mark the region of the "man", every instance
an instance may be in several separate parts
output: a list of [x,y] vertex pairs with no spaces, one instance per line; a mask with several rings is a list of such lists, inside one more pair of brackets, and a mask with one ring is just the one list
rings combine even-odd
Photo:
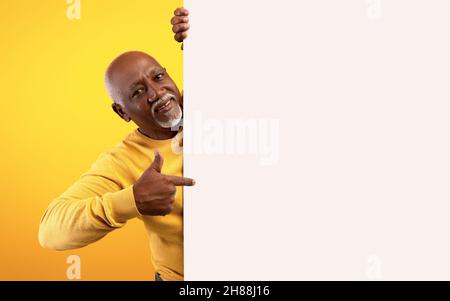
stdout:
[[[174,141],[178,141],[182,132],[178,132],[182,117],[182,97],[180,91],[161,65],[149,55],[141,52],[127,52],[116,58],[108,67],[105,77],[106,88],[114,102],[111,108],[126,122],[132,121],[139,127],[112,149],[101,154],[88,172],[49,205],[41,220],[39,231],[39,242],[43,247],[58,250],[65,250],[83,247],[100,239],[113,230],[123,227],[129,219],[138,218],[142,220],[149,234],[151,249],[151,258],[157,272],[156,280],[183,280],[183,276],[182,187],[194,185],[194,180],[182,176],[182,155],[173,150]],[[171,21],[176,41],[181,42],[186,38],[189,27],[188,10],[179,7]]]

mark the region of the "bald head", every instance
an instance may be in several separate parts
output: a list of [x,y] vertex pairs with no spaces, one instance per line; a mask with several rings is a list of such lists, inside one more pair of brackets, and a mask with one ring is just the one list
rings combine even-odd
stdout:
[[105,84],[108,94],[112,100],[116,103],[122,104],[123,100],[126,96],[120,87],[120,81],[124,79],[129,73],[127,69],[132,69],[139,70],[143,64],[148,63],[161,67],[159,63],[151,56],[145,52],[135,51],[130,51],[122,54],[117,57],[111,62],[106,71],[104,79]]

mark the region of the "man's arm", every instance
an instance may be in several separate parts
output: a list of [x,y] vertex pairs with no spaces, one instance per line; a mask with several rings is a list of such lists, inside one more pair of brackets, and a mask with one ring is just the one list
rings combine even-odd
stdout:
[[122,188],[112,166],[112,158],[107,154],[102,154],[87,173],[81,176],[79,180],[70,187],[50,204],[46,210],[41,220],[39,230],[39,242],[42,247],[57,250],[63,250],[80,248],[100,239],[110,232],[125,225],[126,221],[140,215],[136,207],[132,187]]

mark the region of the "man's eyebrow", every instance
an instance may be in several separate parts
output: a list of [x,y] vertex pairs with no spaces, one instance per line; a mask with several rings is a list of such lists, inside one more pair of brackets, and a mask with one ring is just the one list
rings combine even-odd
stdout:
[[[166,69],[161,67],[156,67],[152,68],[145,73],[148,76],[152,77],[156,75],[160,72],[165,72]],[[129,90],[133,90],[137,85],[142,84],[142,80],[140,79],[139,79],[135,81],[129,86]]]
[[166,71],[165,70],[165,68],[159,67],[155,67],[153,68],[148,72],[147,73],[148,75],[153,76],[157,75],[158,73]]
[[136,86],[142,83],[143,82],[139,79],[140,80],[137,80],[134,82],[129,86],[129,90],[133,90]]

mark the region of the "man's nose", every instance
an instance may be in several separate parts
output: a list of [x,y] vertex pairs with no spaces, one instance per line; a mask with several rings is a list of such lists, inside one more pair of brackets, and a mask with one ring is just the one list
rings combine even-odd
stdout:
[[164,88],[157,85],[158,84],[153,83],[150,81],[147,82],[148,87],[147,91],[148,91],[149,102],[150,100],[152,102],[157,100],[163,96],[165,92]]

